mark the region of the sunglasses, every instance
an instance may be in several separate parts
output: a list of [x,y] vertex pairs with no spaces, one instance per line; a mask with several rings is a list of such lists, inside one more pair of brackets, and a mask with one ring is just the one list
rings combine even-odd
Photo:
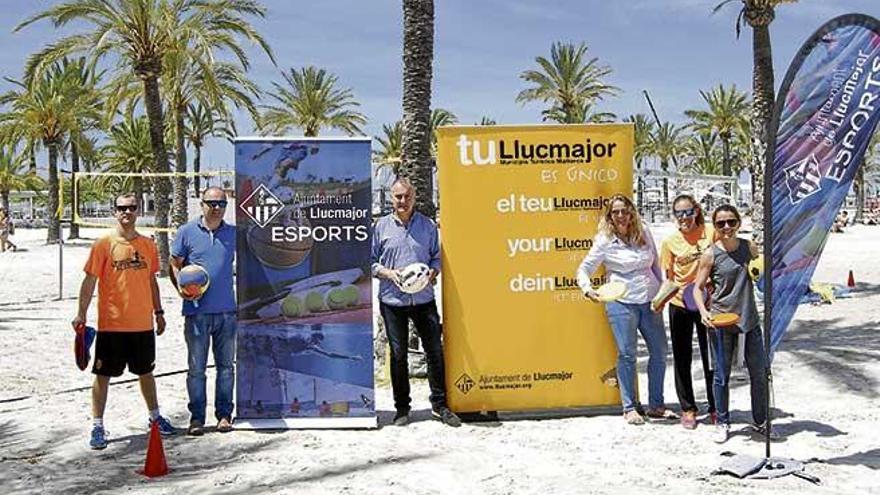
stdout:
[[227,200],[203,200],[202,203],[207,206],[211,208],[226,208],[228,203]]
[[735,219],[728,219],[726,220],[719,220],[714,222],[715,227],[720,229],[725,227],[732,228],[736,227],[739,223],[739,220]]
[[126,212],[136,212],[139,206],[135,205],[116,205],[115,207],[116,211],[121,213]]
[[688,208],[690,209],[678,210],[674,210],[673,214],[677,219],[687,218],[691,217],[695,215],[695,208]]
[[628,209],[615,209],[610,212],[612,216],[620,216],[627,215],[630,213]]

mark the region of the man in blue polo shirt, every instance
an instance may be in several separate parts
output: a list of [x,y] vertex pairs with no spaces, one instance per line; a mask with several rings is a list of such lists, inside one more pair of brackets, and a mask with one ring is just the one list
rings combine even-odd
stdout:
[[227,432],[232,429],[231,420],[233,409],[234,371],[233,367],[236,333],[236,306],[233,289],[233,265],[236,248],[236,238],[235,227],[223,222],[227,201],[225,192],[216,186],[204,190],[201,203],[203,215],[180,227],[172,245],[171,260],[173,279],[176,283],[180,269],[188,265],[199,265],[207,271],[210,281],[208,289],[196,302],[183,295],[183,314],[185,318],[185,339],[188,351],[187,387],[191,417],[188,435],[199,436],[203,434],[206,415],[206,369],[209,346],[211,340],[216,371],[215,398],[215,415],[218,421],[217,432]]
[[[377,220],[372,245],[372,274],[380,280],[379,296],[381,313],[390,347],[392,387],[396,411],[393,423],[398,426],[408,425],[411,399],[408,372],[408,323],[411,318],[422,343],[426,358],[432,416],[447,425],[455,427],[461,426],[460,419],[447,407],[446,400],[443,353],[440,321],[435,301],[433,283],[440,269],[439,235],[436,224],[430,219],[414,210],[416,190],[407,178],[398,178],[391,186],[393,213]],[[416,294],[403,293],[398,286],[400,270],[417,261],[430,266],[432,283]]]

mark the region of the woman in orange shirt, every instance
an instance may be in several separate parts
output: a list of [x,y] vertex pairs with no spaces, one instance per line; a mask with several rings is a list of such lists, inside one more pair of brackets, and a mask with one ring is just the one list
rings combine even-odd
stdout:
[[713,393],[713,378],[707,342],[707,329],[702,322],[698,309],[688,304],[690,300],[685,293],[692,290],[701,253],[712,245],[714,232],[711,226],[706,226],[701,206],[692,195],[682,194],[673,199],[672,210],[678,225],[678,230],[663,241],[661,247],[661,266],[667,278],[680,288],[669,304],[669,315],[674,367],[675,385],[682,412],[680,424],[687,429],[696,429],[696,415],[698,411],[695,400],[691,375],[693,333],[696,328],[707,392],[708,411],[714,423],[715,409]]

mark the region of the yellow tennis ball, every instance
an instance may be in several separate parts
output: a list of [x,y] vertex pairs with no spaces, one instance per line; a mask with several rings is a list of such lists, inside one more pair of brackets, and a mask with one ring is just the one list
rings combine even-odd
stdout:
[[342,309],[346,306],[346,295],[344,290],[340,287],[334,287],[327,291],[325,299],[326,305],[329,309],[337,310]]
[[281,310],[285,317],[296,317],[301,315],[305,310],[304,304],[301,298],[291,293],[282,300]]
[[305,300],[305,304],[308,311],[313,312],[318,312],[326,310],[324,295],[322,291],[313,290],[308,293]]
[[359,289],[354,285],[350,284],[343,287],[342,290],[345,295],[346,306],[357,306],[360,300],[360,293]]

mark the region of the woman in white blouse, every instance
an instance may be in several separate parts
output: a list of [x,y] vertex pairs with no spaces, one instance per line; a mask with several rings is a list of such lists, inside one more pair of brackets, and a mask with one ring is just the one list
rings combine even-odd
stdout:
[[662,315],[651,310],[650,303],[661,283],[661,271],[655,244],[650,232],[643,224],[631,200],[623,195],[617,194],[612,197],[602,218],[592,247],[579,266],[577,273],[577,281],[584,294],[593,301],[598,301],[598,296],[591,284],[591,277],[600,265],[604,264],[608,281],[624,283],[627,291],[618,300],[606,303],[605,308],[618,349],[617,374],[623,409],[624,419],[630,424],[637,425],[645,423],[636,391],[637,330],[642,334],[649,352],[648,373],[649,407],[644,414],[656,418],[674,418],[674,414],[664,407],[663,386],[667,345]]

